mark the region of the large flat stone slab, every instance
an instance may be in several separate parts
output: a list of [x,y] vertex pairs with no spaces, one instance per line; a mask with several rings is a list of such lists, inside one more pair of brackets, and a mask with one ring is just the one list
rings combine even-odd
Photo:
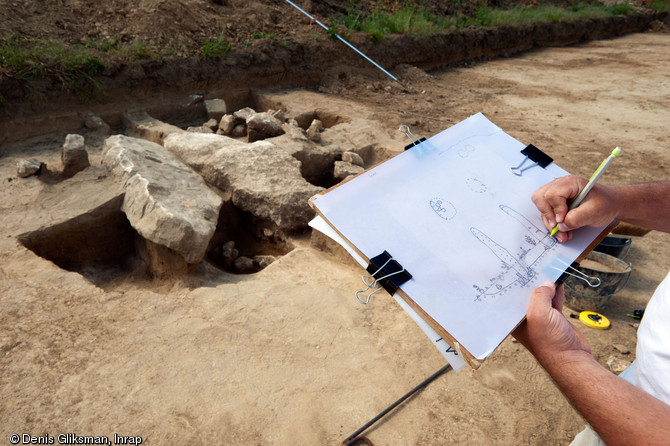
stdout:
[[144,109],[127,110],[122,114],[122,118],[125,128],[125,133],[129,136],[145,139],[161,145],[167,135],[174,133],[179,133],[185,131],[180,128],[151,117]]
[[295,231],[306,227],[313,214],[307,200],[324,189],[305,180],[301,173],[301,163],[285,151],[268,141],[259,141],[249,144],[222,135],[206,134],[185,134],[175,133],[168,136],[164,143],[166,148],[202,175],[205,180],[223,191],[231,193],[233,202],[238,208],[250,213],[263,221],[270,222],[283,231]]
[[103,163],[124,186],[125,194],[122,208],[134,229],[147,240],[171,249],[183,257],[186,262],[190,264],[199,262],[204,256],[210,239],[215,231],[222,199],[208,187],[202,178],[161,146],[153,142],[121,135],[113,135],[106,140],[103,147]]

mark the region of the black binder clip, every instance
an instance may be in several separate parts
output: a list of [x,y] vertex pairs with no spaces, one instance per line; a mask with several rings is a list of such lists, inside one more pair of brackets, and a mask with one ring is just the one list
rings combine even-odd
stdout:
[[403,133],[410,139],[411,143],[405,146],[403,150],[407,150],[420,144],[421,142],[426,141],[426,137],[418,138],[412,133],[407,125],[403,125],[399,127],[399,131]]
[[[521,176],[523,171],[527,170],[537,165],[544,168],[550,164],[554,160],[552,158],[530,143],[526,148],[524,148],[521,152],[525,157],[523,161],[516,167],[511,167],[511,172],[518,176]],[[534,163],[533,165],[526,167],[522,169],[522,166],[530,159]]]
[[[356,297],[358,301],[364,304],[369,303],[371,296],[382,289],[385,289],[389,294],[393,295],[401,285],[411,279],[412,275],[401,265],[385,250],[383,253],[371,259],[369,264],[366,269],[371,274],[363,275],[362,280],[367,287],[356,292]],[[374,287],[374,290],[363,299],[359,295]]]

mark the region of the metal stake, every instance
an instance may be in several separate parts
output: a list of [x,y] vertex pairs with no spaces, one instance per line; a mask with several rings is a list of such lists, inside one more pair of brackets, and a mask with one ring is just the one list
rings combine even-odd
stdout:
[[348,446],[359,440],[364,441],[364,437],[358,438],[361,433],[362,433],[384,416],[403,402],[415,393],[425,387],[431,382],[443,374],[452,367],[448,364],[447,364],[420,384],[406,394],[383,411],[343,441],[343,446]]

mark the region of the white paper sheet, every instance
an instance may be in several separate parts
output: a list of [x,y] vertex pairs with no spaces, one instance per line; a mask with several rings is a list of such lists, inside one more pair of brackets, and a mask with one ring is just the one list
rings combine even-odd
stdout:
[[400,288],[417,304],[476,358],[485,359],[524,317],[531,291],[547,280],[555,281],[604,228],[586,228],[577,232],[569,243],[559,244],[549,236],[530,197],[539,186],[568,173],[552,163],[545,168],[534,167],[517,176],[510,171],[525,158],[520,152],[526,146],[505,133],[481,114],[477,114],[323,195],[316,197],[314,204],[330,223],[367,257],[371,258],[386,250],[414,276]]

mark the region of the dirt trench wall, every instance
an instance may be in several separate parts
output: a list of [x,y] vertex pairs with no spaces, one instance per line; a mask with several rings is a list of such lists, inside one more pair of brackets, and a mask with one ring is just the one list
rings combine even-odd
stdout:
[[428,69],[447,64],[482,58],[506,57],[543,46],[562,46],[594,40],[611,38],[634,32],[641,32],[649,29],[652,22],[656,20],[668,20],[668,14],[633,14],[600,19],[587,19],[575,22],[540,23],[522,26],[501,26],[493,28],[468,29],[457,32],[446,32],[427,39],[416,39],[410,36],[390,36],[383,47],[368,42],[361,48],[376,61],[386,66],[394,66],[402,63],[415,65],[424,69]]
[[[239,108],[249,104],[252,89],[271,88],[309,88],[319,85],[328,68],[342,64],[370,69],[371,80],[389,79],[367,61],[340,42],[328,40],[315,40],[287,45],[271,39],[261,39],[230,54],[224,59],[211,61],[183,60],[164,62],[150,60],[109,69],[105,77],[98,79],[102,87],[101,92],[90,92],[89,96],[64,92],[55,82],[41,81],[28,86],[15,79],[0,76],[0,93],[8,100],[0,114],[0,145],[48,133],[81,128],[87,111],[97,113],[113,125],[114,117],[131,107],[159,102],[163,107],[171,108],[189,93],[224,99]],[[391,70],[399,64],[411,64],[426,69],[463,61],[514,55],[541,46],[557,46],[615,37],[629,33],[647,31],[653,21],[670,22],[668,13],[638,14],[571,22],[541,23],[519,27],[505,26],[448,31],[422,40],[409,36],[388,36],[380,43],[375,43],[364,33],[351,35],[351,43],[381,65]],[[33,99],[36,92],[42,98],[37,102]]]

